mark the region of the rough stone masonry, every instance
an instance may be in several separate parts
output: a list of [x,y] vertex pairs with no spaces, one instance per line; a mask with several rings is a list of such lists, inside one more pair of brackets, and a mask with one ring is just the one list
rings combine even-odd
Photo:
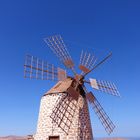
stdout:
[[[68,105],[63,105],[63,109],[61,106],[59,107],[58,108],[59,111],[53,112],[55,113],[52,119],[51,117],[53,110],[55,110],[58,105],[57,102],[60,102],[65,95],[66,97],[66,93],[51,93],[53,94],[47,93],[42,97],[40,107],[39,116],[38,121],[36,134],[34,136],[34,140],[93,140],[92,130],[91,125],[89,114],[87,101],[80,95],[78,101],[76,101],[72,100]],[[58,112],[61,113],[59,117],[55,119],[57,120],[56,121],[52,121],[58,114]],[[56,122],[57,122],[61,125],[59,127]],[[73,116],[68,114],[72,113],[71,114],[73,113]],[[67,108],[67,111],[64,110]],[[66,121],[71,120],[68,122]]]

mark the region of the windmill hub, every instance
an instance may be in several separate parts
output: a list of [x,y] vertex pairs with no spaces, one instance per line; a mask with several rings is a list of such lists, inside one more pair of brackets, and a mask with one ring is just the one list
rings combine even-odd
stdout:
[[76,74],[74,78],[80,85],[83,85],[84,81],[82,80],[84,80],[84,76],[82,75]]

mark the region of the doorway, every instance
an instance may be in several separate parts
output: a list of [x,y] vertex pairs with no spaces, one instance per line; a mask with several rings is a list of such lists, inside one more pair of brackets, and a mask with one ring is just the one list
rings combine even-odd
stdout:
[[49,136],[49,140],[60,140],[59,137],[60,136]]

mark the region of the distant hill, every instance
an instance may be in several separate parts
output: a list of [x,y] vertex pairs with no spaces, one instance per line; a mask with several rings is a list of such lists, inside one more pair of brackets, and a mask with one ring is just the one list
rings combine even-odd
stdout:
[[26,135],[25,137],[17,136],[8,136],[4,137],[0,137],[0,140],[27,140],[27,139]]

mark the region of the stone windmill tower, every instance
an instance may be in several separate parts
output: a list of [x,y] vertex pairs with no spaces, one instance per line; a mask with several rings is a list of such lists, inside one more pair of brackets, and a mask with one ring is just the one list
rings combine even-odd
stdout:
[[74,62],[69,54],[65,44],[60,35],[56,35],[44,39],[47,44],[58,57],[63,64],[69,69],[73,72],[73,76],[68,76],[65,70],[58,68],[53,65],[39,59],[35,57],[28,55],[26,57],[26,61],[24,67],[24,77],[46,80],[58,80],[58,83],[47,92],[43,96],[41,100],[40,110],[39,115],[36,134],[34,136],[34,140],[93,140],[93,136],[92,131],[91,124],[88,107],[88,101],[92,105],[93,109],[97,115],[108,134],[109,134],[114,130],[115,126],[110,119],[92,92],[88,92],[84,84],[90,84],[93,89],[109,93],[113,95],[119,96],[119,92],[114,84],[109,82],[93,79],[86,80],[85,77],[96,68],[103,63],[112,55],[111,53],[101,61],[99,63],[95,63],[95,57],[91,54],[84,53],[83,51],[81,52],[79,69],[83,72],[81,74],[77,74],[74,68]]

